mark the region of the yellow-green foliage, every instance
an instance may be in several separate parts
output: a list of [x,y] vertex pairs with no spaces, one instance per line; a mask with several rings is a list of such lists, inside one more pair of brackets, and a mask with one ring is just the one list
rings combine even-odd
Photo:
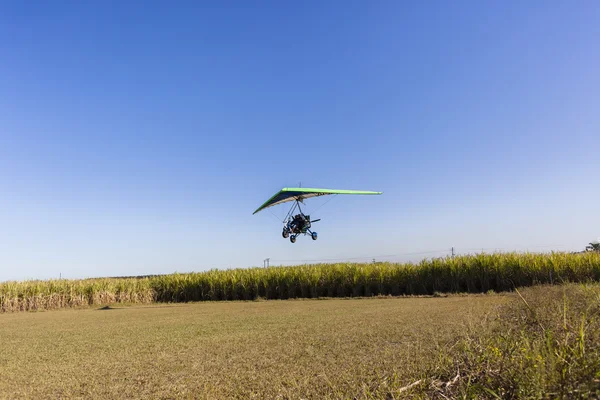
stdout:
[[[421,385],[428,398],[435,399],[462,398],[483,399],[540,399],[544,398],[569,399],[597,399],[600,393],[600,287],[596,284],[568,284],[561,287],[542,286],[524,289],[507,304],[499,308],[497,314],[465,328],[465,335],[454,347],[442,349],[434,374],[438,376],[437,385]],[[443,382],[454,382],[450,386]]]
[[438,292],[475,293],[511,290],[516,287],[550,283],[599,281],[600,277],[600,254],[594,253],[571,254],[567,253],[533,254],[497,253],[424,260],[417,264],[380,263],[368,264],[347,263],[225,270],[212,270],[207,272],[169,275],[151,278],[151,284],[155,291],[158,301],[176,302],[181,301],[252,299],[259,297],[273,299],[325,297],[350,297],[380,295],[429,295]]
[[107,278],[103,279],[69,280],[52,280],[42,281],[38,280],[0,283],[0,312],[11,311],[23,311],[72,307],[94,304],[129,303],[148,303],[154,301],[154,291],[151,287],[149,279],[137,279],[133,278],[123,279]]
[[437,292],[474,293],[511,290],[516,287],[550,283],[600,281],[600,254],[591,252],[577,254],[561,253],[538,254],[496,253],[423,260],[417,264],[379,263],[367,264],[347,263],[223,270],[213,270],[205,272],[167,275],[148,278],[96,279],[73,281],[65,280],[10,282],[0,283],[0,311],[47,309],[92,304],[108,304],[116,302],[148,303],[153,301],[173,302],[211,300],[311,298],[318,297],[351,297],[381,295],[430,295]]

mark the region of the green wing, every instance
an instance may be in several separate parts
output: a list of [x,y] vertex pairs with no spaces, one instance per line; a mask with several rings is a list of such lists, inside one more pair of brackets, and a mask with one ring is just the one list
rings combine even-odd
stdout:
[[383,192],[348,190],[325,189],[317,188],[283,188],[257,209],[253,214],[255,214],[263,209],[287,202],[298,200],[302,201],[303,200],[312,197],[337,194],[360,195],[379,195]]

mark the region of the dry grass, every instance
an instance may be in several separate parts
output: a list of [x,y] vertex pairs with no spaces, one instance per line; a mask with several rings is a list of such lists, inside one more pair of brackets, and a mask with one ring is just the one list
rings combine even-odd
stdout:
[[600,285],[541,286],[525,289],[516,293],[441,297],[255,301],[251,302],[213,302],[57,311],[0,315],[0,398],[164,398],[399,399],[403,398],[436,399],[482,399],[597,398],[600,393]]
[[[517,297],[499,309],[492,319],[483,321],[465,332],[459,346],[454,350],[442,349],[441,354],[445,372],[439,375],[438,384],[423,390],[431,398],[441,398],[538,399],[543,398],[578,399],[597,399],[600,395],[600,284],[582,285],[570,284],[562,286],[540,286],[517,292]],[[444,387],[443,382],[456,375],[461,379],[450,387]]]
[[435,363],[438,348],[455,344],[457,334],[505,300],[504,295],[437,298],[409,298],[264,301],[260,302],[229,302],[125,307],[107,310],[70,310],[0,315],[0,336],[3,350],[0,355],[0,397],[15,398],[90,398],[340,398],[365,397],[386,386],[405,386]]

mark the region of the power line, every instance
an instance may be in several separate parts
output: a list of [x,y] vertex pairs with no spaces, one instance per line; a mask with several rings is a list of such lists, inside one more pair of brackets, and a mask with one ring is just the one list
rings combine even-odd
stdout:
[[[477,251],[482,250],[480,251],[501,250],[517,250],[517,248],[495,247],[493,248],[469,248],[463,249],[461,250],[468,251]],[[520,248],[527,248],[525,249],[534,248],[549,248],[566,247],[563,245],[536,245],[532,246],[525,246]]]
[[[450,249],[446,248],[447,249],[432,250],[394,254],[372,256],[350,257],[329,258],[311,259],[293,259],[283,260],[275,259],[274,262],[281,263],[286,262],[284,263],[296,262],[298,263],[313,262],[342,261],[363,260],[386,259],[420,255],[445,253],[453,257],[462,254],[460,250],[465,251],[489,251],[508,250],[517,251],[516,249],[500,248],[474,248],[462,249],[452,246]],[[528,246],[525,248],[548,248],[565,247],[562,245],[538,245],[534,246]]]
[[407,253],[399,254],[383,255],[375,256],[351,257],[330,258],[318,259],[306,259],[284,260],[273,260],[279,262],[316,262],[329,261],[352,260],[357,260],[378,258],[380,259],[405,256],[418,255],[429,254],[447,252],[449,251],[446,249],[442,249],[440,250],[435,250],[416,252]]

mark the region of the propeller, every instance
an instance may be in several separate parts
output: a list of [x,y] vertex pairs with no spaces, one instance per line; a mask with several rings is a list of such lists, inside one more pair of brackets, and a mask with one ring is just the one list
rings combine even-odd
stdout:
[[309,221],[312,223],[320,221],[322,219],[315,219],[317,220]]

